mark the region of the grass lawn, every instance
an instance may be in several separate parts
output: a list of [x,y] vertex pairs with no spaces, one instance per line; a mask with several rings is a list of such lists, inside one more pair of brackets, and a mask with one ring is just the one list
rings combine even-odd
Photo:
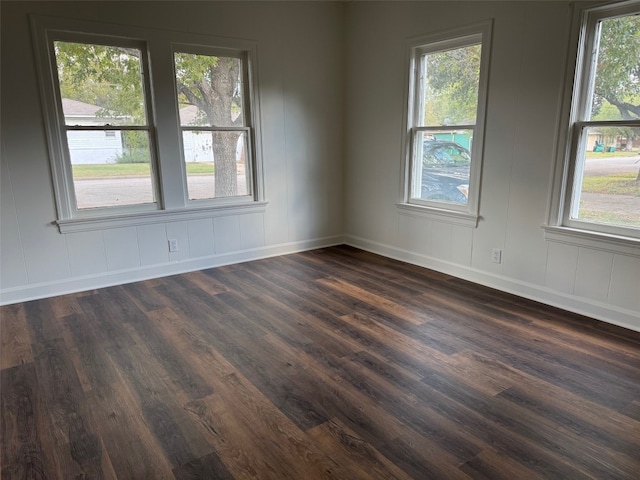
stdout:
[[[99,164],[73,165],[73,179],[88,178],[121,177],[140,176],[148,176],[150,172],[150,166],[146,163],[131,163],[127,164]],[[200,174],[213,174],[213,163],[186,163],[187,175]]]
[[586,158],[598,158],[631,157],[640,155],[636,149],[630,152],[626,151],[606,152],[596,152],[590,151],[586,152]]
[[640,197],[640,182],[636,181],[637,173],[629,173],[625,174],[617,174],[606,176],[585,176],[583,179],[582,191],[590,193],[610,194],[619,195],[628,195]]

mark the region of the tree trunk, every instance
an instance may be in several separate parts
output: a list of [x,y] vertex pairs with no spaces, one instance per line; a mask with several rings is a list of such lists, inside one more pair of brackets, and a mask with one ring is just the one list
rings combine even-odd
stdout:
[[[207,113],[214,126],[231,126],[238,123],[232,117],[233,94],[240,76],[240,61],[235,59],[219,57],[217,65],[210,68],[211,83],[207,85],[209,105],[210,109]],[[221,197],[235,196],[238,192],[236,156],[236,148],[238,135],[228,132],[213,133],[213,147],[215,170],[215,197]]]
[[236,147],[238,135],[226,133],[216,138],[216,133],[212,133],[214,139],[213,148],[215,171],[215,197],[226,197],[238,195],[237,169],[236,158]]

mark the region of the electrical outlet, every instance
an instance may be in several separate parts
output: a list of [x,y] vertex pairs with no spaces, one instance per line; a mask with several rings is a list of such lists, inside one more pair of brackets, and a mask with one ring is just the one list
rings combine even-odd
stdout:
[[492,250],[492,262],[495,263],[500,264],[502,259],[502,250],[497,248],[496,248]]
[[178,250],[178,244],[177,239],[170,239],[168,240],[169,248],[169,252],[177,252]]

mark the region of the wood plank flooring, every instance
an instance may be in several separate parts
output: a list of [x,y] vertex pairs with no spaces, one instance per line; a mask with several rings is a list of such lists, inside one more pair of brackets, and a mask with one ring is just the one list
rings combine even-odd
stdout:
[[478,286],[452,277],[342,246],[2,307],[1,312],[1,479],[349,479],[640,479],[640,334]]

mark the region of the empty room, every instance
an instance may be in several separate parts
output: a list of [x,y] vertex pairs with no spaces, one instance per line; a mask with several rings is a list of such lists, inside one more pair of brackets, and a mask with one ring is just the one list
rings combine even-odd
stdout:
[[3,0],[0,4],[0,463],[2,479],[640,479],[640,0],[627,1],[31,1]]

